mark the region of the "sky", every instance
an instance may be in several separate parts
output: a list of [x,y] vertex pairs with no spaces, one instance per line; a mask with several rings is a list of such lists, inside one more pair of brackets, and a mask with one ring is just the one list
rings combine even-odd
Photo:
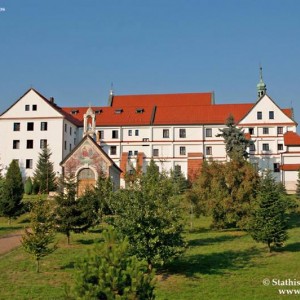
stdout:
[[261,63],[268,94],[280,107],[293,107],[296,121],[300,122],[300,35],[300,1],[295,0],[86,0],[0,0],[0,112],[4,111],[31,87],[36,89],[47,98],[54,97],[57,104],[61,106],[99,106],[106,105],[111,84],[116,95],[134,94],[185,93],[214,91],[216,103],[240,103],[255,102],[257,98],[256,84],[259,80],[259,67]]

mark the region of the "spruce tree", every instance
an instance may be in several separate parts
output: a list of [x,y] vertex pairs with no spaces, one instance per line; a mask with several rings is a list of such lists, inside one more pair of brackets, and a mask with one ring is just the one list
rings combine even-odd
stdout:
[[32,194],[33,185],[32,182],[31,177],[28,177],[25,182],[25,185],[24,190],[26,195],[28,195]]
[[282,247],[283,243],[287,238],[287,218],[286,214],[287,204],[279,189],[278,185],[275,180],[271,175],[269,171],[261,180],[261,182],[257,197],[258,205],[255,211],[251,222],[249,230],[254,240],[258,242],[262,242],[267,244],[270,253],[273,245],[277,247]]
[[47,145],[47,147],[43,148],[39,155],[39,157],[34,174],[34,182],[38,183],[39,187],[39,192],[43,194],[43,193],[47,194],[51,191],[54,191],[56,188],[56,175],[54,171],[54,167],[53,162],[49,161],[52,154],[50,150]]
[[53,206],[49,202],[45,200],[40,199],[32,203],[30,214],[30,227],[25,229],[25,233],[22,237],[21,243],[25,251],[33,255],[36,261],[36,268],[37,274],[40,270],[40,260],[44,257],[50,254],[56,250],[56,246],[57,245],[53,244],[55,238],[55,234],[53,218]]
[[127,238],[120,240],[115,231],[108,229],[102,233],[104,242],[96,246],[92,252],[90,252],[88,257],[80,261],[77,265],[77,274],[74,285],[71,289],[71,293],[67,294],[67,299],[125,299],[148,300],[155,299],[154,292],[154,272],[147,273],[147,263],[139,261],[135,256],[129,256],[129,246]]
[[96,217],[94,215],[94,207],[93,202],[89,201],[90,197],[76,198],[77,190],[77,183],[75,177],[71,175],[65,177],[60,179],[58,194],[55,198],[56,203],[55,214],[55,221],[58,231],[66,235],[68,244],[70,244],[70,238],[71,232],[79,233],[85,231],[89,228],[94,225]]
[[0,214],[5,217],[9,218],[9,223],[13,217],[14,218],[22,214],[23,210],[23,206],[22,201],[24,190],[24,185],[23,185],[21,172],[18,164],[16,160],[12,160],[10,164],[4,181],[2,181],[2,186],[1,190],[2,190],[0,201]]
[[296,195],[299,200],[300,198],[300,170],[299,168],[297,181],[296,188]]
[[227,154],[231,159],[236,158],[234,159],[248,158],[247,146],[248,147],[250,143],[250,142],[245,136],[243,130],[237,127],[236,127],[234,119],[232,115],[230,115],[226,121],[225,126],[226,124],[226,128],[219,130],[222,132],[216,136],[219,137],[223,137],[224,139]]
[[188,181],[185,177],[183,173],[181,171],[178,165],[176,165],[174,169],[170,171],[170,177],[173,184],[174,193],[179,195],[184,193],[187,189],[189,185]]

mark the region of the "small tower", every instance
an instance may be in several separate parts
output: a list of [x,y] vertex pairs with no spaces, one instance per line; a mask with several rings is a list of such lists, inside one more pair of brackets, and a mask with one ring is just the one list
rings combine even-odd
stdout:
[[262,67],[260,65],[260,80],[258,84],[257,83],[257,88],[258,96],[259,98],[266,94],[266,85],[263,81],[262,71]]
[[93,138],[95,133],[96,121],[96,116],[93,110],[90,105],[87,111],[84,115],[84,125],[83,136],[88,135],[89,135]]

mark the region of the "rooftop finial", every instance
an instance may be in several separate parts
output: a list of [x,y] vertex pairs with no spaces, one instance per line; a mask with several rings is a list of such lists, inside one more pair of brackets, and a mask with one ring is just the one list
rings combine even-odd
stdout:
[[112,83],[111,81],[110,95],[113,95],[114,93],[113,81]]
[[113,99],[114,97],[113,82],[111,82],[111,86],[108,99],[108,106],[112,106]]
[[259,98],[266,94],[266,84],[263,82],[262,67],[260,63],[260,80],[258,84],[257,83],[257,88],[258,96]]

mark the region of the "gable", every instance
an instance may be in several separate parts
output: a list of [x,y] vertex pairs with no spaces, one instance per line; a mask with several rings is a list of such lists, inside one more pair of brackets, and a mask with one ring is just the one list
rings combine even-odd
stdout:
[[[264,95],[263,97],[259,99],[257,103],[254,106],[248,113],[239,123],[240,125],[255,124],[280,124],[295,125],[295,122],[283,111],[285,110],[280,109],[277,105],[268,95]],[[259,114],[261,116],[261,120],[260,118]],[[273,119],[272,117],[273,114]]]
[[78,170],[82,168],[91,168],[95,170],[98,175],[103,174],[109,175],[109,167],[113,167],[122,172],[107,155],[93,140],[90,136],[85,136],[82,140],[65,159],[61,162],[61,166],[65,168],[66,172],[69,173],[77,174]]
[[33,89],[30,89],[0,116],[2,119],[9,118],[39,118],[39,117],[43,118],[48,117],[46,118],[52,117],[56,118],[59,117],[61,118],[62,116],[56,109],[52,107],[53,104],[47,99],[43,96]]

